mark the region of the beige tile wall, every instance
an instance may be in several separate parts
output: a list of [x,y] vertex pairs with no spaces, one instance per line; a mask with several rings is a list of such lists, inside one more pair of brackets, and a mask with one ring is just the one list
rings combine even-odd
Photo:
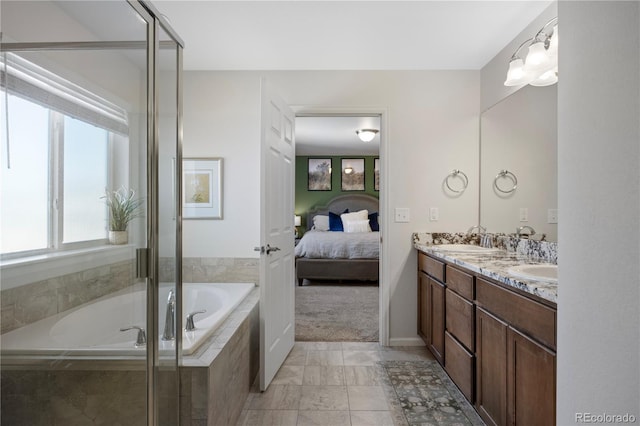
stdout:
[[64,311],[129,286],[133,283],[135,270],[133,261],[125,261],[65,275],[5,290],[0,291],[1,334]]

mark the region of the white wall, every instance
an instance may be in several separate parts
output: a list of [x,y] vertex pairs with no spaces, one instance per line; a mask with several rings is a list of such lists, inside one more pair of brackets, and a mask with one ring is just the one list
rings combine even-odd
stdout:
[[[257,257],[252,248],[259,245],[259,172],[260,137],[259,130],[259,77],[264,76],[280,90],[280,94],[290,105],[311,107],[362,108],[380,107],[388,110],[387,151],[389,165],[387,198],[389,207],[409,207],[411,212],[411,223],[390,223],[388,260],[390,265],[390,336],[393,343],[419,343],[416,332],[416,257],[410,234],[417,231],[464,231],[478,221],[478,131],[479,71],[276,71],[271,72],[186,72],[184,79],[184,156],[222,156],[225,162],[224,207],[225,220],[219,221],[185,221],[183,225],[184,253],[185,257]],[[455,168],[463,170],[470,178],[469,188],[459,198],[449,198],[442,191],[442,180]],[[439,207],[440,219],[437,223],[428,220],[429,207]]]
[[633,414],[640,422],[640,220],[640,2],[566,2],[559,4],[560,35],[559,94],[559,198],[562,217],[559,226],[559,257],[561,261],[558,318],[558,422],[563,425],[575,423],[575,412],[599,414]]

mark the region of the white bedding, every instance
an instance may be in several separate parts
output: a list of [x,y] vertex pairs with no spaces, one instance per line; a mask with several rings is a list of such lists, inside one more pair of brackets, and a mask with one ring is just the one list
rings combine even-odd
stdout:
[[379,232],[369,232],[355,233],[315,231],[311,230],[305,233],[295,248],[295,257],[319,258],[340,259],[375,259],[379,258]]

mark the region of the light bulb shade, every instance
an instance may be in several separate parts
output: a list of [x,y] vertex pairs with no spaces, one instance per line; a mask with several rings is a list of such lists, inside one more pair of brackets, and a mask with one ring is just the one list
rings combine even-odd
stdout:
[[524,61],[520,58],[516,58],[510,61],[506,79],[504,83],[505,86],[516,86],[526,84],[530,81],[530,79],[524,70]]
[[347,174],[351,174],[353,172],[353,168],[351,167],[347,167],[344,169],[344,173]]
[[553,69],[545,72],[536,79],[528,83],[533,86],[541,87],[548,86],[555,84],[558,80],[557,71],[557,67]]
[[378,130],[374,129],[360,129],[362,130],[357,130],[356,133],[362,142],[369,142],[373,140],[378,132]]
[[550,39],[550,41],[548,49],[549,54],[558,56],[557,55],[558,49],[558,25],[556,24],[553,29],[553,33]]
[[557,63],[557,57],[549,53],[545,47],[545,43],[542,41],[536,41],[529,46],[529,51],[525,60],[524,68],[524,72],[536,76],[540,75],[554,68]]
[[294,226],[301,226],[301,216],[298,215],[294,215]]

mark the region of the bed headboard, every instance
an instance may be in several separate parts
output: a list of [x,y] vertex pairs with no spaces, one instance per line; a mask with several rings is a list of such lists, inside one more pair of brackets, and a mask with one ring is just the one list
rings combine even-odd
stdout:
[[338,214],[342,213],[347,208],[352,212],[366,209],[369,213],[378,212],[379,210],[379,199],[373,196],[365,194],[350,194],[338,196],[329,201],[326,206],[315,206],[308,211],[307,214],[306,229],[309,230],[313,227],[313,217],[319,214],[326,215],[330,212]]

